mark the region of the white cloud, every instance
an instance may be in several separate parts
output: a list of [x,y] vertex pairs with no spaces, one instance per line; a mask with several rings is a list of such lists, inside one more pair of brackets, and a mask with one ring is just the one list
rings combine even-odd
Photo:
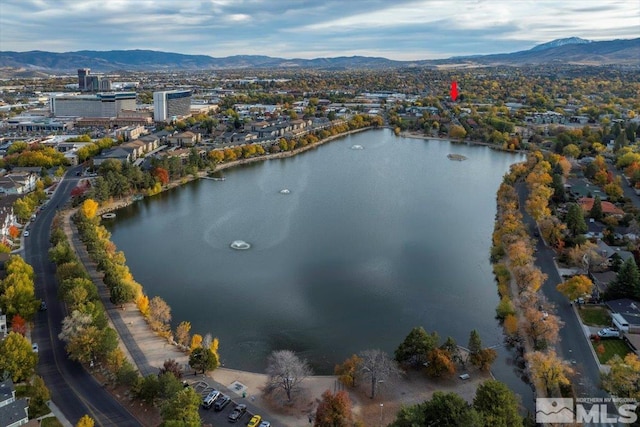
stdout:
[[69,51],[87,49],[150,49],[162,45],[162,50],[218,56],[250,54],[306,58],[349,55],[383,56],[394,59],[421,59],[522,50],[556,38],[576,36],[596,40],[639,37],[640,1],[604,0],[589,2],[582,0],[396,0],[322,0],[0,0],[0,50],[40,50]]

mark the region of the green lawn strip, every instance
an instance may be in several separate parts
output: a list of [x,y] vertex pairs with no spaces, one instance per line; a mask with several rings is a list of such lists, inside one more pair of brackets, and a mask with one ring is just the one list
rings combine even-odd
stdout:
[[46,417],[48,418],[43,418],[40,424],[43,427],[63,427],[63,426],[57,418],[53,417]]
[[611,323],[611,318],[608,310],[604,307],[587,307],[583,306],[577,310],[584,324],[590,326],[609,326]]
[[[628,346],[623,340],[619,339],[611,339],[607,340],[601,340],[598,342],[592,339],[592,344],[595,350],[601,364],[606,364],[613,356],[617,354],[623,359],[627,354],[631,352]],[[605,350],[603,354],[598,354],[597,348],[602,344]]]

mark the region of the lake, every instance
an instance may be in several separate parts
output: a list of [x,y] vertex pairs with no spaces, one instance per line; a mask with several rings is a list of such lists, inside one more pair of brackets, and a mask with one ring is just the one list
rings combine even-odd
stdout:
[[[477,328],[486,347],[503,344],[502,330],[495,318],[495,308],[499,300],[489,257],[496,207],[495,194],[510,165],[524,159],[523,155],[493,150],[487,147],[399,137],[386,128],[346,136],[292,158],[265,161],[223,171],[225,181],[203,179],[144,200],[117,212],[117,219],[106,222],[116,246],[124,252],[131,271],[150,297],[160,295],[172,308],[174,326],[184,319],[192,323],[192,333],[210,333],[220,339],[220,356],[226,367],[263,372],[267,355],[275,349],[291,349],[309,361],[316,373],[331,374],[335,364],[364,349],[379,348],[392,353],[414,326],[438,332],[443,342],[448,335],[466,347],[470,331]],[[498,346],[500,358],[492,371],[527,400],[533,395],[510,365],[511,352]],[[234,250],[229,245],[239,239],[252,245],[248,250]],[[446,158],[449,153],[465,155],[467,160],[457,161]]]

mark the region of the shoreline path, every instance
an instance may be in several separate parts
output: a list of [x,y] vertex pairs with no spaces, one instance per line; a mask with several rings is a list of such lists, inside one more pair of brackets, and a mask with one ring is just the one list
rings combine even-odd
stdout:
[[[63,229],[72,244],[73,248],[97,287],[111,324],[120,336],[121,348],[143,376],[157,372],[166,359],[174,359],[182,366],[188,365],[188,355],[153,332],[133,302],[126,305],[122,309],[110,303],[108,290],[102,279],[103,274],[97,271],[96,263],[91,260],[84,245],[80,240],[76,226],[71,220],[74,210],[64,212]],[[185,379],[191,383],[202,381],[228,395],[236,402],[246,403],[250,412],[261,414],[266,419],[272,421],[274,427],[292,427],[309,425],[309,414],[313,412],[324,391],[329,390],[333,392],[341,388],[335,376],[310,376],[302,382],[302,388],[305,402],[285,411],[276,410],[262,397],[262,387],[266,384],[267,378],[265,374],[243,371],[222,367],[206,375],[193,375],[191,370],[186,370]],[[352,401],[354,416],[365,421],[378,422],[382,416],[387,424],[391,422],[402,405],[409,405],[421,402],[430,398],[434,391],[454,391],[471,402],[478,386],[483,381],[492,378],[491,374],[474,370],[469,371],[471,375],[471,380],[461,380],[456,376],[447,380],[429,380],[424,374],[415,372],[394,381],[390,381],[382,387],[375,399],[370,399],[365,389],[348,390]],[[241,390],[235,387],[240,382]]]

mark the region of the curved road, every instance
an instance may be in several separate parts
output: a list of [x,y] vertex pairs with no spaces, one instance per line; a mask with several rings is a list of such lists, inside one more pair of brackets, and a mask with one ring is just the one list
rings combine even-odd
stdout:
[[48,258],[49,240],[51,224],[57,209],[69,200],[71,190],[77,183],[76,173],[82,169],[78,166],[70,169],[65,178],[58,185],[58,189],[30,227],[30,237],[24,237],[24,258],[34,269],[36,280],[36,296],[46,302],[48,310],[37,313],[34,320],[34,329],[32,333],[32,341],[39,344],[39,360],[37,371],[44,379],[53,401],[71,423],[75,424],[83,415],[89,414],[99,426],[140,426],[141,424],[118,402],[78,363],[68,359],[63,342],[56,338],[61,329],[61,323],[66,314],[66,309],[63,303],[58,300],[55,273],[55,266]]

